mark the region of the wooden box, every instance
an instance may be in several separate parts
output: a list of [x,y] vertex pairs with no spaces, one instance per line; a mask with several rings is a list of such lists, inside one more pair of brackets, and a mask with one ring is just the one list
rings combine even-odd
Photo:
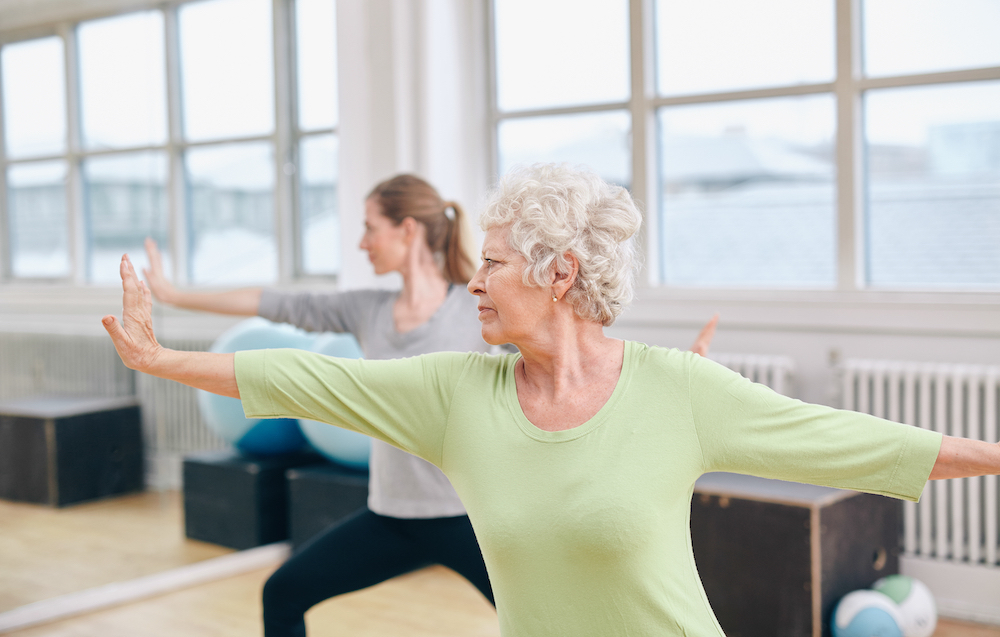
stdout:
[[286,471],[291,468],[322,462],[322,457],[317,454],[305,452],[292,453],[271,457],[249,457],[230,450],[190,454],[183,461],[183,484],[185,531],[187,537],[241,550],[288,539],[288,505]]
[[349,516],[366,505],[368,494],[368,473],[327,462],[327,463],[288,470],[290,537],[293,547],[297,548],[319,533]]
[[60,506],[142,490],[144,486],[143,446],[139,406],[134,398],[102,398],[59,396],[42,396],[0,402],[0,498]]
[[837,601],[848,592],[869,587],[878,577],[898,573],[901,502],[884,497],[848,491],[731,474],[716,473],[703,476],[697,483],[692,504],[691,531],[696,562],[706,593],[727,637],[820,637],[830,634],[829,620]]

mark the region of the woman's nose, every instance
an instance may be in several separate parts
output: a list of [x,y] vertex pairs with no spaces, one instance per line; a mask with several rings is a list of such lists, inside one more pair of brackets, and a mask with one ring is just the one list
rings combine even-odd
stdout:
[[474,295],[481,294],[485,292],[482,280],[482,275],[483,269],[481,266],[469,282],[467,288],[470,293]]

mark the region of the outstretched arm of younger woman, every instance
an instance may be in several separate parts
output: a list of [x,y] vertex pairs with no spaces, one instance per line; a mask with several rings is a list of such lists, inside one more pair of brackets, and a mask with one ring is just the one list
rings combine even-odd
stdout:
[[164,348],[156,340],[152,325],[150,290],[138,277],[132,264],[127,255],[122,258],[120,268],[123,290],[123,304],[122,317],[120,321],[113,315],[104,316],[102,322],[124,364],[129,368],[162,378],[172,380],[213,393],[236,398],[241,397],[237,386],[234,364],[235,354],[177,351]]
[[262,292],[260,288],[244,288],[221,292],[191,292],[179,290],[166,278],[162,264],[162,259],[156,242],[149,237],[144,241],[150,267],[144,270],[144,274],[154,297],[160,302],[186,309],[242,316],[257,316]]

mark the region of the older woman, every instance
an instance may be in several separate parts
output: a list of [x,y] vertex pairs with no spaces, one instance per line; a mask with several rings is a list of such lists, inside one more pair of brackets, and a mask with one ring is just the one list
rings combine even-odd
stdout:
[[279,350],[222,354],[176,352],[161,348],[155,341],[149,315],[149,294],[123,259],[124,315],[120,324],[112,315],[103,320],[127,366],[242,400],[248,416],[316,418],[371,435],[431,461],[447,474],[469,512],[490,573],[503,635],[722,635],[701,586],[692,556],[688,523],[694,480],[707,471],[729,471],[859,490],[917,500],[927,479],[1000,472],[1000,445],[952,438],[863,415],[790,400],[698,356],[609,338],[603,333],[631,299],[635,240],[641,217],[627,192],[590,175],[558,166],[537,166],[504,178],[483,214],[483,264],[467,287],[477,298],[485,341],[516,344],[520,353],[501,356],[443,353],[391,361],[338,360],[298,351]]

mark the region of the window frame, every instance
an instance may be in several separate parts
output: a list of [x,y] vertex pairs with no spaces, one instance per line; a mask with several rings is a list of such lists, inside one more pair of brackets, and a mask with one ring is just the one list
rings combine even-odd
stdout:
[[[993,298],[1000,301],[1000,290],[927,289],[891,289],[867,286],[865,263],[865,148],[863,125],[863,95],[870,90],[1000,80],[1000,66],[878,77],[865,77],[862,65],[862,0],[834,0],[835,70],[833,81],[756,89],[702,93],[665,97],[657,95],[655,69],[655,0],[629,0],[631,95],[626,103],[608,103],[502,112],[497,105],[495,0],[489,0],[487,31],[490,95],[490,167],[493,174],[499,174],[498,130],[501,122],[509,119],[628,109],[631,116],[632,168],[632,194],[642,205],[644,220],[638,239],[645,255],[639,282],[642,287],[682,293],[693,298],[761,298],[761,294],[781,301],[806,293],[811,297],[842,293],[850,295],[923,297],[930,300],[942,298]],[[836,280],[832,290],[786,290],[775,288],[712,288],[671,286],[660,280],[659,213],[656,137],[657,133],[656,112],[660,107],[731,102],[752,99],[801,96],[831,94],[835,102],[836,267]]]
[[[274,151],[274,223],[278,260],[277,284],[300,280],[328,284],[337,282],[337,274],[308,274],[304,273],[300,231],[298,148],[302,138],[330,133],[339,137],[339,121],[332,127],[305,131],[300,129],[298,121],[295,10],[295,0],[271,0],[275,117],[271,134],[195,141],[184,140],[182,121],[180,41],[178,13],[183,5],[203,0],[175,1],[134,3],[120,9],[95,13],[43,25],[0,32],[0,47],[50,36],[61,37],[64,46],[66,95],[67,141],[65,153],[9,160],[6,153],[4,123],[0,112],[0,287],[63,286],[105,288],[109,286],[88,281],[87,223],[84,196],[83,163],[87,158],[144,151],[165,152],[168,161],[167,199],[172,262],[172,279],[179,285],[192,285],[188,275],[189,246],[187,198],[187,179],[183,158],[188,149],[241,142],[263,141],[272,144]],[[163,14],[167,134],[164,144],[131,146],[112,149],[88,150],[82,145],[80,90],[78,65],[77,26],[84,22],[127,15],[144,11],[159,11]],[[67,161],[67,197],[70,273],[64,277],[14,277],[10,244],[7,173],[9,166],[55,159]],[[0,101],[2,97],[2,80],[0,76]]]

